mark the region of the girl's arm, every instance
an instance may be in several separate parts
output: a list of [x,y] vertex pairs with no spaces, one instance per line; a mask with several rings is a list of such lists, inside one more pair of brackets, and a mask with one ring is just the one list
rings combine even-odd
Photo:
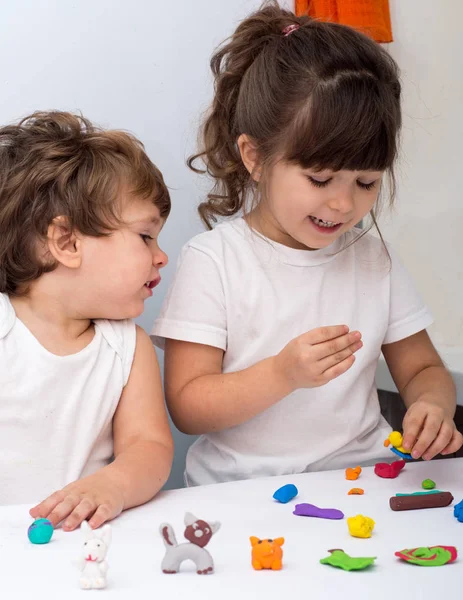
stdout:
[[203,344],[167,339],[165,354],[165,380],[166,400],[174,423],[183,433],[198,434],[221,430],[241,424],[265,410],[298,388],[320,386],[344,373],[353,365],[355,358],[354,354],[362,345],[360,332],[349,332],[348,328],[342,325],[316,329],[295,338],[277,355],[267,358],[244,370],[222,374],[223,350]]
[[453,419],[456,408],[456,395],[455,386],[450,374],[444,365],[425,330],[399,341],[383,346],[382,351],[396,386],[408,410],[403,421],[404,438],[403,447],[411,451],[414,458],[422,457],[427,460],[438,454],[449,454],[457,451],[463,443],[463,438],[456,429]]
[[115,460],[94,474],[74,482],[52,495],[30,511],[32,518],[49,518],[55,526],[65,518],[63,529],[72,530],[79,526],[82,521],[90,517],[89,524],[94,528],[117,516],[122,510],[139,505],[152,499],[168,479],[173,459],[173,443],[163,397],[161,380],[157,358],[151,340],[145,332],[137,327],[136,349],[129,380],[123,392],[113,420],[114,450]]

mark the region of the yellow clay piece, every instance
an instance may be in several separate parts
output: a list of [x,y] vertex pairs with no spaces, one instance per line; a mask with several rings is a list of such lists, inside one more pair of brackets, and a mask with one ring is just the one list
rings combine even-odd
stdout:
[[374,520],[368,517],[361,515],[356,516],[347,518],[347,523],[350,535],[354,537],[365,538],[370,538],[375,524]]

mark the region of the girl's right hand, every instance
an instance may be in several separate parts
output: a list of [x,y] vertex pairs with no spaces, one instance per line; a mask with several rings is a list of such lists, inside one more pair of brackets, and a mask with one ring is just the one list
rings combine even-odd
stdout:
[[299,336],[287,344],[279,354],[274,357],[277,369],[292,391],[301,388],[309,388],[321,386],[344,373],[352,366],[355,360],[354,354],[363,346],[360,331],[350,332],[347,326],[341,325],[317,328]]

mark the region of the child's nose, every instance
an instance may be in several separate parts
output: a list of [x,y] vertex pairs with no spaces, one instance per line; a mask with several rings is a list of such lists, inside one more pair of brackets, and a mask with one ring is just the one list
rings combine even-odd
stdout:
[[328,203],[330,208],[339,212],[339,213],[346,214],[352,212],[355,207],[354,195],[351,189],[344,190],[340,190],[332,197]]
[[168,257],[166,253],[159,249],[153,254],[153,263],[156,268],[160,269],[164,267],[168,264]]

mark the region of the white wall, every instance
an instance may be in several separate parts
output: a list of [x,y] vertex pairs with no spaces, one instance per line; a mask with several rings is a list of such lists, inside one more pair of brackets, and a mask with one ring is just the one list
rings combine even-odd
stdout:
[[[187,239],[202,230],[195,208],[201,196],[200,182],[185,166],[185,158],[195,147],[196,129],[200,114],[207,106],[212,92],[208,63],[213,48],[230,33],[241,18],[260,5],[260,0],[183,0],[177,3],[157,0],[17,0],[3,3],[0,24],[1,89],[0,100],[0,123],[10,122],[36,109],[57,109],[80,110],[88,117],[104,126],[124,128],[133,132],[145,142],[149,154],[162,170],[172,193],[173,211],[162,235],[163,244],[170,257],[170,264],[165,270],[163,282],[138,322],[149,331],[172,275],[180,248]],[[459,30],[463,17],[463,4],[454,0],[390,0],[396,41],[390,48],[404,70],[405,125],[403,172],[393,224],[385,227],[387,235],[396,245],[436,314],[437,323],[433,330],[436,341],[455,352],[463,348],[463,282],[461,262],[462,249],[461,232],[463,224],[459,185],[462,153],[463,124],[459,110],[462,102],[462,43]],[[181,485],[185,449],[192,440],[175,432],[177,456],[169,486]],[[285,0],[284,5],[292,7],[292,0]]]
[[[0,123],[7,123],[38,109],[80,110],[89,118],[104,126],[129,129],[143,140],[151,157],[163,172],[173,199],[173,212],[160,239],[170,258],[170,265],[165,269],[163,281],[156,294],[146,305],[146,311],[138,322],[149,331],[172,275],[180,248],[190,237],[203,230],[195,211],[201,194],[195,177],[185,166],[185,157],[195,149],[197,125],[211,98],[212,88],[209,72],[209,58],[215,46],[231,33],[240,19],[260,5],[260,0],[183,0],[176,2],[156,0],[16,0],[3,3],[0,21],[0,62],[1,66]],[[185,451],[192,439],[175,431],[176,458],[169,486],[181,486]]]
[[412,273],[421,292],[433,311],[436,321],[430,330],[434,341],[455,371],[463,372],[463,203],[462,198],[463,146],[463,38],[461,34],[461,25],[463,21],[463,3],[450,0],[390,0],[394,42],[388,47],[402,70],[404,109],[403,153],[399,171],[399,186],[396,209],[385,222],[384,232],[400,253]]

